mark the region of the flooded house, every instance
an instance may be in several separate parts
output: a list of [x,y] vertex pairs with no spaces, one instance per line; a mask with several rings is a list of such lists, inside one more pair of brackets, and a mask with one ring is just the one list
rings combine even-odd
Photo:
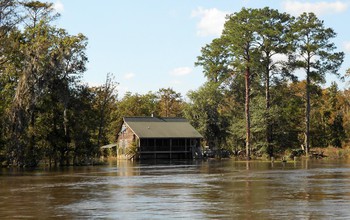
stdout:
[[202,153],[201,154],[200,140],[202,139],[202,135],[184,118],[171,118],[149,117],[125,117],[120,131],[118,135],[117,147],[118,147],[118,158],[139,159],[189,159],[197,157],[201,157]]

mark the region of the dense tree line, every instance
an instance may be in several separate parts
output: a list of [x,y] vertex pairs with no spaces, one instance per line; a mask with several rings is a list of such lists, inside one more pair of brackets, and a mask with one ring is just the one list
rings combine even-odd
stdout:
[[[245,136],[244,140],[247,158],[249,158],[252,150],[260,150],[272,156],[275,149],[280,149],[282,143],[277,142],[281,133],[293,131],[299,134],[304,133],[304,142],[298,141],[308,155],[312,137],[311,133],[314,128],[312,118],[312,100],[321,83],[325,82],[325,74],[330,73],[340,76],[338,70],[343,61],[344,52],[335,52],[336,48],[332,40],[337,34],[330,28],[324,27],[324,23],[312,13],[304,13],[295,18],[285,13],[281,13],[276,10],[267,8],[259,9],[242,9],[241,11],[227,16],[227,20],[221,36],[202,48],[202,55],[198,57],[197,65],[203,66],[204,72],[209,82],[214,82],[220,87],[224,87],[226,92],[231,93],[232,102],[244,108],[244,122],[234,126],[236,131],[244,123]],[[297,119],[299,125],[304,121],[305,127],[294,127],[287,130],[281,129],[282,124],[278,125],[281,118],[284,103],[279,103],[276,99],[282,91],[278,90],[276,94],[271,93],[281,85],[285,87],[293,87],[297,80],[294,74],[297,70],[304,72],[305,76],[304,88],[299,90],[301,100],[295,100],[299,105],[292,114],[293,116],[302,109],[304,113],[305,120]],[[338,114],[338,119],[333,120],[342,120],[342,116]],[[217,112],[211,116],[217,119]],[[339,140],[345,136],[339,133]],[[235,117],[234,121],[239,121],[240,117]],[[233,94],[241,93],[238,97]],[[291,122],[284,119],[286,124]],[[218,137],[219,133],[212,136]],[[240,91],[234,91],[238,87]],[[294,101],[288,98],[288,102]],[[234,136],[239,133],[233,132]],[[286,93],[290,95],[294,93]]]
[[122,117],[137,115],[163,115],[167,117],[182,116],[184,103],[180,94],[170,89],[161,89],[157,92],[144,95],[127,93],[121,100],[117,100],[117,86],[113,74],[108,74],[104,84],[97,87],[90,87],[82,82],[82,75],[85,71],[88,60],[86,55],[87,39],[83,34],[71,35],[65,30],[57,27],[52,24],[60,15],[54,12],[52,3],[45,3],[38,1],[27,1],[1,0],[0,5],[0,150],[0,161],[3,165],[35,167],[42,163],[54,166],[76,165],[90,163],[100,154],[100,146],[115,142],[119,128],[122,122]]
[[[203,47],[195,65],[202,67],[207,80],[200,88],[187,94],[189,101],[185,102],[181,94],[170,88],[164,88],[143,95],[127,93],[119,100],[117,96],[117,84],[112,74],[108,74],[104,84],[97,87],[90,87],[82,82],[81,78],[86,69],[88,58],[85,53],[88,40],[83,34],[71,35],[65,30],[51,24],[60,16],[53,11],[52,4],[35,1],[1,0],[0,5],[0,161],[3,165],[22,166],[35,166],[44,163],[54,166],[85,164],[100,154],[99,147],[116,141],[117,134],[124,116],[139,116],[186,117],[200,132],[204,137],[203,144],[213,149],[225,149],[235,152],[244,150],[248,158],[253,152],[270,156],[288,149],[296,149],[303,148],[307,154],[311,147],[341,147],[349,143],[350,127],[350,90],[340,90],[334,82],[327,88],[322,88],[327,73],[343,76],[338,70],[343,61],[344,54],[337,51],[332,40],[336,35],[332,29],[324,27],[324,23],[311,13],[305,13],[296,18],[269,8],[257,9],[243,9],[239,12],[228,15],[222,35]],[[305,74],[305,79],[299,81],[295,74],[296,70]]]
[[85,72],[88,59],[85,52],[87,44],[87,39],[83,34],[71,35],[65,30],[52,25],[52,21],[60,16],[53,11],[52,4],[35,1],[26,1],[2,0],[0,6],[0,94],[0,150],[1,162],[8,165],[21,166],[36,166],[44,160],[49,164],[53,166],[85,163],[98,154],[98,145],[109,142],[108,137],[109,124],[112,119],[110,113],[116,104],[116,88],[110,74],[107,78],[105,85],[94,88],[89,87],[81,82],[81,76]]

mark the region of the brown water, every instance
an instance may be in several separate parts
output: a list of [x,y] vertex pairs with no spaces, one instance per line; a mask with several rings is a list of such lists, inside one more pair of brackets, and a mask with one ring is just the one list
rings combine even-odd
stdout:
[[112,163],[108,166],[69,168],[54,171],[44,170],[26,171],[14,169],[2,169],[0,175],[0,219],[17,219],[22,218],[45,219],[49,218],[66,219],[207,219],[340,219],[350,218],[350,163],[337,161],[303,161],[287,163],[275,162],[274,164],[267,162],[236,162],[232,160],[212,160],[206,161],[135,163],[125,161]]

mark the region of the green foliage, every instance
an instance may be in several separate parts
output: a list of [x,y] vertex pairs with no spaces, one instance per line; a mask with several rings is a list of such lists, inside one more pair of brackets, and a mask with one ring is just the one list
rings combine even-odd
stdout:
[[[264,128],[267,137],[265,141],[272,154],[272,139],[270,119],[271,117],[270,112],[271,104],[270,95],[271,77],[278,73],[283,76],[292,75],[287,70],[285,62],[274,59],[275,55],[282,54],[287,54],[290,50],[292,42],[289,39],[289,34],[290,24],[293,20],[287,13],[280,13],[276,10],[267,8],[259,9],[247,9],[243,8],[241,11],[227,16],[227,20],[221,37],[213,40],[211,44],[209,44],[202,48],[202,55],[198,57],[196,64],[203,66],[204,73],[209,82],[221,83],[224,85],[231,85],[241,83],[242,76],[244,76],[244,87],[245,127],[245,133],[246,150],[249,155],[250,148],[251,136],[252,123],[256,123],[259,117],[262,126],[259,127],[261,133]],[[252,120],[251,100],[259,93],[261,88],[260,83],[262,79],[264,81],[265,89],[265,109],[260,116]],[[236,137],[242,137],[234,127]],[[237,127],[241,127],[242,124],[236,120]]]
[[331,73],[339,76],[338,70],[344,59],[344,52],[334,52],[336,48],[335,44],[330,40],[336,36],[336,34],[331,28],[325,28],[323,21],[319,20],[314,13],[303,13],[297,18],[295,23],[292,26],[291,30],[293,34],[295,45],[294,49],[295,51],[293,64],[295,68],[302,68],[306,74],[306,84],[305,88],[306,92],[306,99],[305,122],[306,125],[305,130],[305,149],[308,154],[311,139],[310,136],[310,115],[311,109],[310,100],[311,84],[324,83],[326,73]]
[[147,94],[143,95],[137,94],[133,94],[129,92],[127,92],[121,100],[117,103],[117,107],[115,112],[113,113],[117,119],[117,127],[121,128],[123,117],[128,116],[150,116],[153,114],[157,114],[157,96],[154,94],[150,92]]
[[138,145],[139,145],[138,141],[133,141],[129,147],[127,149],[126,155],[130,156],[131,157],[132,157],[138,153]]
[[301,146],[302,142],[300,137],[303,132],[303,125],[302,121],[304,120],[303,115],[304,111],[303,106],[303,98],[301,93],[300,95],[300,91],[303,87],[303,83],[293,83],[288,85],[287,83],[282,83],[272,88],[272,91],[274,95],[274,100],[273,100],[276,111],[275,116],[276,116],[274,121],[272,124],[275,147],[280,150],[283,150],[289,148],[297,148]]
[[185,110],[185,116],[196,129],[203,135],[207,145],[212,149],[226,147],[228,133],[228,129],[229,123],[228,117],[225,113],[224,98],[223,91],[218,88],[218,83],[213,82],[209,82],[204,85],[197,91],[189,92],[188,97],[190,98],[191,102]]
[[[339,148],[349,143],[350,131],[350,90],[339,91],[335,83],[328,88],[321,88],[319,84],[324,82],[327,72],[341,76],[338,70],[345,55],[341,52],[335,52],[335,44],[330,41],[337,35],[332,29],[324,27],[324,23],[311,13],[305,13],[296,18],[269,8],[255,9],[244,9],[228,16],[222,35],[203,47],[195,65],[203,67],[203,72],[207,80],[198,90],[188,92],[189,103],[184,102],[182,95],[171,88],[162,88],[157,91],[144,94],[127,93],[118,101],[117,84],[112,75],[108,73],[105,84],[97,87],[89,87],[80,81],[88,60],[86,53],[87,39],[83,34],[71,35],[65,30],[56,27],[50,23],[59,16],[52,10],[52,4],[38,1],[23,1],[1,0],[0,5],[0,106],[0,163],[16,166],[37,166],[45,160],[53,166],[86,164],[100,154],[99,146],[115,142],[124,116],[137,116],[186,117],[191,123],[204,137],[204,143],[214,149],[228,149],[236,152],[245,149],[248,154],[252,148],[255,152],[272,155],[287,149],[297,149],[303,145],[304,133],[308,136],[308,143],[313,147],[324,147],[333,146]],[[306,80],[298,82],[292,72],[300,68],[306,72]],[[132,155],[137,153],[138,143],[135,141],[127,154]],[[280,57],[289,57],[288,62]]]
[[324,27],[324,22],[318,19],[314,13],[303,13],[297,18],[295,23],[292,26],[291,30],[293,34],[294,42],[294,47],[296,58],[295,67],[304,69],[307,76],[314,82],[324,82],[326,73],[331,73],[339,76],[338,70],[344,59],[344,52],[334,52],[336,48],[335,44],[330,40],[336,36],[336,34],[333,29]]
[[173,89],[169,88],[166,89],[164,88],[160,89],[159,89],[156,95],[158,100],[157,101],[158,109],[157,111],[159,116],[164,117],[181,117],[183,114],[183,103],[182,99],[181,94],[174,91]]
[[97,147],[99,147],[115,141],[116,139],[116,133],[117,127],[113,126],[112,122],[113,122],[114,118],[112,116],[112,112],[116,110],[117,106],[116,103],[117,97],[117,93],[116,89],[118,84],[114,82],[114,78],[111,74],[107,74],[106,81],[104,85],[96,88],[93,88],[95,93],[94,103],[94,107],[98,112],[98,118],[97,141]]
[[[311,141],[315,145],[319,145],[320,140],[332,140],[331,136],[337,141],[323,142],[328,145],[339,144],[345,139],[342,130],[341,114],[328,125],[318,123],[317,119],[320,109],[324,104],[310,101],[311,97],[322,99],[322,92],[318,86],[317,82],[324,82],[324,77],[327,72],[339,75],[338,70],[344,56],[343,52],[334,52],[335,46],[330,40],[336,36],[332,29],[324,27],[323,23],[312,13],[301,15],[296,19],[285,13],[280,13],[276,10],[267,8],[259,9],[249,9],[243,8],[241,11],[227,16],[227,20],[221,37],[214,40],[209,44],[202,48],[202,55],[198,57],[196,64],[203,67],[204,74],[210,82],[218,82],[226,91],[225,102],[233,102],[228,105],[230,110],[230,142],[241,147],[246,145],[248,154],[251,143],[254,149],[260,149],[272,155],[275,148],[280,149],[302,146],[303,122],[306,117],[306,125],[307,147]],[[292,71],[298,68],[302,68],[307,72],[306,83],[288,84],[288,79],[297,80]],[[289,62],[278,59],[278,54],[289,58]],[[320,132],[325,125],[328,131],[324,134]],[[340,135],[342,139],[331,132],[331,130]],[[304,96],[308,104],[304,106]],[[333,123],[337,124],[338,130],[334,127]],[[310,136],[310,120],[312,127]],[[316,109],[310,112],[311,107]],[[334,99],[329,101],[334,104]],[[215,118],[220,118],[220,114]],[[307,116],[303,115],[305,111]]]
[[201,50],[202,55],[197,57],[198,61],[194,64],[197,66],[202,66],[203,68],[204,75],[207,77],[208,81],[215,82],[222,82],[228,77],[230,68],[229,65],[229,54],[227,46],[225,40],[221,38],[217,38],[212,41],[211,44],[204,46]]
[[2,133],[5,137],[7,160],[8,164],[23,166],[37,166],[43,157],[48,157],[57,165],[69,164],[68,158],[71,153],[70,118],[70,102],[73,92],[76,88],[80,76],[85,70],[85,64],[87,60],[85,49],[87,45],[86,37],[81,34],[74,36],[69,35],[65,30],[54,27],[49,24],[57,15],[52,15],[52,4],[37,2],[26,2],[22,5],[25,10],[24,29],[20,31],[14,29],[6,38],[11,41],[4,50],[6,62],[1,72],[2,98],[0,103],[3,114],[1,120],[7,123],[2,129]]

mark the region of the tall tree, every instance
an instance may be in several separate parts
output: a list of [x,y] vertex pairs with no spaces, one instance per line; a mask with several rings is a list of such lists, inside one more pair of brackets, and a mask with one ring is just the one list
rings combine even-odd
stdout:
[[272,134],[271,113],[270,115],[271,103],[271,98],[270,89],[272,77],[273,77],[277,74],[282,74],[285,68],[284,62],[277,57],[287,56],[290,43],[288,36],[289,31],[292,20],[288,14],[284,13],[280,13],[276,10],[267,8],[258,9],[255,16],[258,18],[256,30],[258,48],[261,54],[262,73],[263,73],[261,78],[264,80],[265,88],[265,103],[266,113],[265,111],[266,135],[265,139],[267,147],[267,153],[271,156],[273,156]]
[[251,88],[251,84],[253,76],[259,63],[259,52],[257,49],[257,35],[255,34],[257,26],[256,26],[258,19],[255,15],[257,10],[244,8],[239,12],[228,16],[223,31],[222,37],[228,45],[228,50],[232,59],[230,65],[233,69],[231,71],[232,75],[244,74],[245,82],[245,101],[246,141],[246,156],[249,160],[251,151],[251,114],[250,110]]
[[11,113],[12,129],[11,129],[13,145],[15,148],[16,162],[21,166],[26,165],[35,166],[38,160],[35,151],[35,118],[38,111],[37,104],[43,94],[47,77],[50,71],[50,54],[51,44],[50,29],[48,25],[49,19],[48,15],[52,13],[51,4],[36,2],[27,2],[22,4],[26,12],[25,16],[30,14],[34,11],[43,11],[43,13],[38,13],[34,20],[28,19],[28,21],[32,21],[35,25],[27,26],[21,35],[20,54],[17,55],[23,59],[19,61],[17,72],[18,83],[12,105]]
[[[47,80],[47,93],[55,96],[61,106],[57,111],[61,111],[63,116],[62,120],[60,122],[63,126],[65,144],[60,147],[60,164],[63,165],[64,161],[69,155],[70,143],[71,139],[70,134],[70,126],[72,126],[69,119],[71,93],[77,86],[82,74],[86,69],[87,55],[86,57],[85,51],[87,44],[87,38],[81,34],[74,36],[70,35],[63,29],[59,29],[53,28],[52,37],[52,50],[50,53],[51,60],[50,61],[51,74],[49,74]],[[66,159],[66,163],[70,164]]]
[[19,35],[16,26],[20,20],[20,19],[17,1],[13,0],[1,0],[0,3],[0,151],[2,151],[4,147],[5,143],[5,137],[6,117],[6,112],[10,105],[14,89],[14,85],[16,82],[16,78],[12,68],[11,61],[15,59],[19,59],[20,56],[16,56],[20,53],[18,51],[19,44],[17,38]]
[[344,59],[344,52],[334,52],[336,48],[335,44],[330,40],[336,36],[336,34],[333,29],[324,27],[324,23],[316,17],[316,15],[312,13],[304,13],[298,17],[292,27],[291,32],[294,33],[295,45],[295,51],[296,57],[295,66],[304,70],[306,74],[305,98],[306,102],[305,107],[305,138],[304,145],[306,154],[308,154],[310,147],[310,112],[311,108],[310,103],[310,90],[312,84],[317,83],[324,82],[326,73],[331,73],[339,76],[338,70]]
[[[60,144],[60,164],[63,164],[63,160],[69,152],[69,138],[68,117],[67,112],[69,96],[69,90],[73,88],[79,74],[85,71],[85,65],[87,58],[85,54],[86,42],[86,38],[81,34],[74,36],[70,36],[64,29],[60,29],[50,26],[50,22],[57,15],[53,15],[52,4],[48,4],[39,2],[27,2],[23,4],[27,12],[28,18],[27,23],[20,38],[19,60],[16,69],[17,78],[18,83],[16,87],[11,109],[11,115],[12,127],[10,132],[12,134],[10,151],[14,151],[15,161],[18,165],[35,166],[41,158],[38,155],[39,150],[37,144],[39,136],[37,129],[37,123],[43,111],[48,110],[48,108],[56,108],[53,114],[57,116],[50,118],[57,120],[58,118],[58,111],[62,111],[63,118],[60,122],[56,121],[56,123],[62,123],[64,130],[64,146]],[[52,105],[43,104],[51,99],[59,102]],[[47,108],[41,108],[47,106]]]

